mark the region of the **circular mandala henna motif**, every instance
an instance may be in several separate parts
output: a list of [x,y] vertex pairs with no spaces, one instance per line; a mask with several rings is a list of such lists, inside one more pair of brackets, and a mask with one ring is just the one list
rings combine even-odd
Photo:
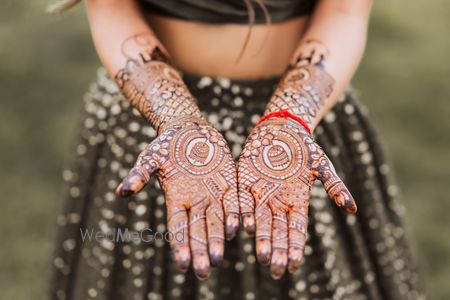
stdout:
[[[291,156],[288,151],[286,151],[284,147],[280,145],[274,145],[271,147],[267,147],[265,148],[263,153],[265,162],[271,164],[267,166],[273,169],[278,169],[283,170],[287,168],[291,160]],[[275,141],[273,142],[277,142],[279,141]]]
[[211,145],[206,142],[200,140],[198,141],[191,141],[191,142],[188,146],[189,149],[187,150],[188,156],[187,156],[191,163],[194,164],[199,165],[203,165],[207,164],[207,160],[209,157],[210,152],[211,154],[210,147]]
[[195,128],[189,128],[186,130],[182,130],[179,135],[174,137],[174,140],[176,140],[175,149],[171,155],[173,158],[181,168],[181,169],[192,175],[204,175],[216,170],[221,164],[224,158],[224,153],[222,149],[210,141]]
[[277,137],[273,139],[269,145],[261,146],[259,155],[252,156],[252,164],[257,172],[269,178],[282,181],[297,174],[305,168],[306,163],[303,158],[306,152],[306,150],[303,143],[299,143],[296,138],[287,132],[281,130],[280,133]]

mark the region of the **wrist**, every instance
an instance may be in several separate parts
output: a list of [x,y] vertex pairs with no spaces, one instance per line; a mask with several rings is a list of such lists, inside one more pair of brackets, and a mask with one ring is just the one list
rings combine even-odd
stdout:
[[288,69],[281,80],[275,92],[267,105],[265,113],[278,112],[276,111],[285,110],[294,115],[302,119],[312,131],[320,120],[326,108],[326,103],[333,90],[334,80],[325,70],[321,65],[309,65],[305,66],[293,66]]
[[159,61],[149,61],[146,63],[137,64],[130,63],[116,76],[116,80],[124,95],[130,102],[155,129],[158,133],[161,131],[160,127],[164,127],[165,124],[173,121],[182,116],[194,116],[201,119],[201,113],[192,96],[177,70],[165,62]]
[[201,113],[198,114],[182,115],[181,115],[173,117],[172,119],[159,125],[158,129],[157,130],[158,134],[160,134],[165,131],[171,128],[178,128],[182,126],[190,123],[198,125],[209,125],[209,122],[203,117]]
[[258,125],[263,122],[272,119],[278,120],[284,123],[286,123],[284,122],[290,123],[296,126],[300,125],[306,132],[308,135],[312,136],[312,130],[308,123],[302,118],[292,113],[287,110],[278,110],[280,111],[276,111],[270,112],[261,117],[257,124]]

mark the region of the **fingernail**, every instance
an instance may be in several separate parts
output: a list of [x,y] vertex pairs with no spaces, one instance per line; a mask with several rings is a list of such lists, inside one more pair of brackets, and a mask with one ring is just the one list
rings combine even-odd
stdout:
[[357,209],[357,207],[355,203],[351,200],[346,200],[345,205],[346,210],[350,213],[356,213]]
[[297,271],[303,257],[303,250],[298,248],[294,249],[290,249],[289,252],[288,258],[289,262],[288,265],[288,269],[289,273],[293,274],[294,273]]
[[193,264],[194,272],[196,276],[199,280],[203,280],[209,277],[210,262],[208,257],[206,253],[198,254],[194,256],[194,262]]
[[283,274],[278,274],[272,273],[272,279],[277,280],[281,279],[282,275]]
[[239,219],[238,215],[232,214],[231,214],[227,217],[226,224],[226,236],[227,240],[230,240],[234,238],[236,234],[236,232],[239,226]]
[[216,267],[220,266],[222,262],[223,258],[223,256],[221,255],[210,254],[210,260],[211,266]]
[[217,266],[221,264],[223,256],[223,244],[219,242],[214,242],[210,244],[209,252],[210,254],[210,262],[212,266]]
[[287,256],[285,252],[275,250],[272,256],[271,265],[271,270],[272,278],[276,280],[280,279],[283,275],[285,271],[287,263]]
[[248,216],[244,216],[244,220],[243,221],[244,227],[246,231],[249,235],[254,235],[256,230],[256,227],[253,215],[246,215]]
[[123,183],[119,184],[115,190],[115,195],[118,197],[122,196],[121,195],[121,190],[122,184]]
[[271,276],[274,280],[278,280],[283,276],[284,272],[284,268],[282,268],[279,266],[273,266],[272,264],[271,271]]
[[124,189],[123,187],[123,183],[122,183],[116,188],[115,193],[115,195],[118,197],[127,197],[129,196],[134,192],[128,189]]
[[257,241],[257,256],[258,262],[264,265],[268,265],[270,263],[270,259],[271,245],[270,241],[267,240]]
[[188,270],[190,261],[190,254],[189,250],[186,246],[182,246],[184,247],[179,248],[174,251],[174,259],[178,270],[182,272],[186,272]]
[[293,274],[297,272],[299,268],[298,264],[293,262],[294,263],[289,263],[288,268],[288,272],[291,274]]

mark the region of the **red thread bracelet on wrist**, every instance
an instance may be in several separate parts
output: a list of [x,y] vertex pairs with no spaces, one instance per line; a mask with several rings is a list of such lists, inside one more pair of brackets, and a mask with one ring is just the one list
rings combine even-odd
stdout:
[[274,117],[289,118],[294,120],[304,127],[304,129],[310,134],[308,135],[312,135],[312,132],[310,128],[306,122],[301,118],[293,114],[286,110],[278,110],[280,111],[271,112],[261,117],[256,124],[257,125],[264,121]]

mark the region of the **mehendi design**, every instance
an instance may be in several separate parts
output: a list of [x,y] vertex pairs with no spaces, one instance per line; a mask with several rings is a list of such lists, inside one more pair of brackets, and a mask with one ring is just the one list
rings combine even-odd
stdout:
[[288,70],[282,79],[266,109],[266,113],[285,109],[300,117],[311,127],[317,118],[318,114],[325,104],[325,100],[329,97],[333,90],[334,80],[320,65],[309,65],[304,67],[293,67]]
[[303,41],[301,46],[297,49],[292,57],[291,64],[294,65],[300,66],[315,65],[320,64],[328,58],[330,54],[330,52],[328,48],[323,42],[318,39],[313,38],[309,38]]
[[330,197],[339,206],[351,213],[356,212],[356,206],[351,195],[337,175],[331,163],[323,151],[315,142],[302,126],[289,119],[276,118],[264,122],[257,126],[247,140],[239,161],[238,173],[239,177],[239,193],[242,216],[255,216],[255,225],[243,223],[247,230],[256,233],[256,248],[258,260],[264,264],[271,262],[272,275],[276,279],[281,278],[287,265],[290,272],[294,272],[298,267],[302,258],[305,244],[308,215],[309,196],[312,183],[316,178],[321,180]]
[[[128,39],[124,43],[122,51],[128,59],[124,68],[119,71],[115,77],[115,79],[123,93],[131,103],[150,123],[158,132],[160,127],[167,122],[174,118],[182,116],[193,116],[202,117],[195,100],[182,80],[179,74],[173,67],[168,64],[169,60],[161,49],[151,37],[144,38],[141,34]],[[130,57],[126,50],[129,43],[134,43],[142,47],[142,51],[136,54],[137,58]]]
[[[298,270],[304,251],[307,229],[309,200],[312,183],[317,179],[321,181],[330,198],[338,205],[350,213],[356,213],[356,205],[350,193],[336,173],[332,163],[302,125],[291,119],[277,117],[266,120],[258,124],[247,139],[244,149],[239,160],[238,177],[240,206],[244,227],[249,234],[256,234],[256,249],[258,261],[263,264],[271,264],[272,277],[277,280],[284,274],[286,267],[292,273]],[[266,113],[282,110],[287,110],[300,117],[311,127],[316,122],[333,88],[334,81],[321,65],[293,66],[286,73],[267,106]]]
[[210,125],[202,116],[192,96],[187,89],[180,76],[166,61],[162,61],[164,57],[158,47],[154,47],[150,54],[140,54],[138,60],[129,58],[126,67],[117,74],[116,80],[126,97],[157,130],[160,135],[152,141],[140,155],[135,165],[117,189],[116,193],[121,196],[127,196],[140,191],[149,180],[152,173],[156,173],[166,197],[168,231],[178,238],[171,241],[177,266],[182,271],[186,271],[192,258],[194,271],[198,278],[202,279],[208,277],[210,266],[219,264],[223,257],[225,236],[229,239],[234,236],[239,224],[239,207],[237,193],[236,167],[227,143],[217,130]]

